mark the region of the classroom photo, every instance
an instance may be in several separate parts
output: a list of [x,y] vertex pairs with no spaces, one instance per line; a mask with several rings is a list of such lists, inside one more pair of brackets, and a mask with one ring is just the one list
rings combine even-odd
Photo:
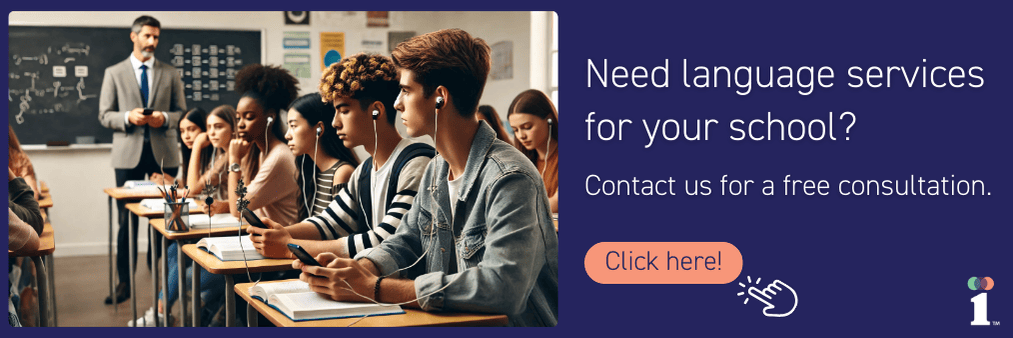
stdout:
[[559,316],[558,16],[553,12],[271,11],[257,12],[32,12],[9,12],[8,76],[9,174],[8,319],[11,327],[306,327],[557,326]]

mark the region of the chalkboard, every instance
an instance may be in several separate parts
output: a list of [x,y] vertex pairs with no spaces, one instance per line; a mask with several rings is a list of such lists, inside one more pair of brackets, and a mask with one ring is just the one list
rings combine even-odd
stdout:
[[[9,124],[15,129],[21,144],[43,144],[54,141],[76,142],[78,136],[93,136],[96,143],[112,143],[112,130],[99,124],[99,98],[105,68],[125,60],[133,50],[128,28],[9,26]],[[257,31],[162,29],[155,55],[156,59],[174,66],[184,81],[187,108],[200,107],[208,111],[221,104],[235,105],[240,97],[233,91],[235,73],[245,64],[261,62],[262,33]]]

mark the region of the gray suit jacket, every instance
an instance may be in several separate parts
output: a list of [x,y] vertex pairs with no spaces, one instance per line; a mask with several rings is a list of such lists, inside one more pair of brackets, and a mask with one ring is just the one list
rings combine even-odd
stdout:
[[[129,58],[106,69],[104,74],[99,105],[99,119],[103,126],[114,130],[113,140],[112,161],[113,168],[128,169],[135,168],[139,164],[143,146],[144,126],[135,126],[125,122],[125,114],[135,108],[144,107],[135,73]],[[179,75],[171,65],[155,60],[151,73],[153,86],[149,92],[151,104],[150,108],[156,111],[164,111],[169,117],[160,128],[150,128],[150,142],[155,160],[160,162],[164,159],[164,167],[178,167],[180,163],[177,125],[186,108],[184,85]]]

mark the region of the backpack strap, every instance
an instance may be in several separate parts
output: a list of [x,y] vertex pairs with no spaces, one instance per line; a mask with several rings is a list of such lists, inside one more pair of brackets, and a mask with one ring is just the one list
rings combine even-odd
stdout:
[[423,143],[413,143],[405,148],[399,155],[395,161],[395,165],[392,169],[391,176],[387,189],[387,194],[384,206],[387,208],[391,205],[394,198],[398,193],[397,188],[400,175],[405,165],[413,159],[420,156],[424,156],[432,159],[435,155],[435,149],[430,145]]
[[370,157],[363,162],[360,174],[357,180],[358,189],[359,203],[364,211],[364,214],[356,218],[360,224],[372,224],[371,219],[372,215],[371,190],[371,175],[373,164],[372,158]]

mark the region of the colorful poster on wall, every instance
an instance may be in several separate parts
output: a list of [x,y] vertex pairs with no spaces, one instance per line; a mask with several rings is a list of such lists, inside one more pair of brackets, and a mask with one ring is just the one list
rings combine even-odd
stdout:
[[330,65],[341,60],[345,53],[345,34],[342,32],[320,32],[320,50],[322,65],[322,69],[326,68]]
[[287,53],[284,57],[283,67],[291,72],[295,77],[307,79],[311,78],[311,55],[308,53]]
[[309,49],[311,45],[310,33],[303,31],[285,31],[283,39],[283,49]]
[[366,11],[367,21],[367,27],[376,28],[384,28],[389,27],[389,11]]
[[513,64],[512,59],[513,45],[512,41],[502,41],[491,45],[491,68],[490,75],[493,80],[498,80],[513,79]]

